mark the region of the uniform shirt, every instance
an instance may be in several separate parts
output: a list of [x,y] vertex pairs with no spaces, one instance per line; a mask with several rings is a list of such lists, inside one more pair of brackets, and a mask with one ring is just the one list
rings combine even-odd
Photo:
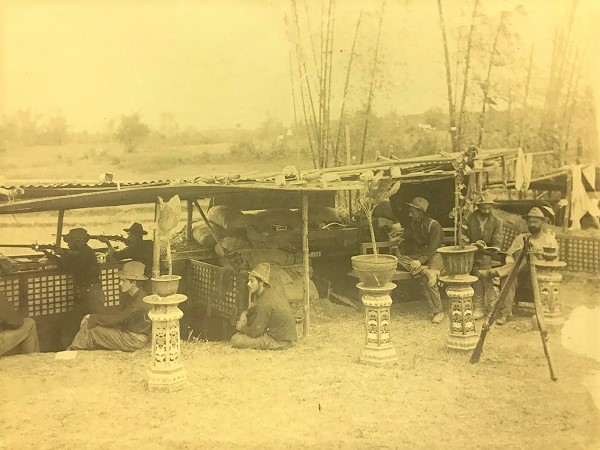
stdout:
[[251,323],[243,327],[240,332],[254,338],[259,337],[266,333],[270,337],[279,342],[285,341],[290,342],[297,340],[295,317],[284,295],[276,288],[266,286],[249,313],[251,319]]
[[436,253],[437,250],[441,245],[443,234],[442,226],[436,220],[426,217],[421,221],[417,222],[413,221],[405,230],[404,235],[404,241],[402,245],[402,254],[408,256],[412,259],[418,260],[423,264],[430,260]]
[[558,244],[554,235],[554,234],[542,231],[536,235],[532,235],[529,233],[523,233],[517,236],[513,241],[510,247],[507,251],[507,258],[517,259],[520,252],[523,249],[525,241],[528,236],[530,237],[530,248],[533,253],[538,253],[542,252],[544,247],[549,247],[558,249]]
[[126,293],[121,294],[120,306],[122,310],[113,314],[91,314],[88,320],[88,327],[92,327],[97,325],[139,333],[151,336],[151,321],[146,317],[153,305],[144,302],[143,298],[147,295],[144,290],[140,288],[133,296]]
[[76,287],[87,287],[91,285],[100,283],[99,268],[95,253],[87,244],[77,251],[69,250],[64,254],[59,257],[58,262],[61,267],[66,271],[73,274],[74,283]]
[[120,261],[125,259],[129,259],[143,263],[145,267],[145,275],[151,278],[153,261],[153,241],[149,240],[136,241],[134,244],[128,246],[121,250],[115,252],[113,256],[116,260]]
[[484,217],[476,211],[468,215],[466,235],[471,243],[481,240],[485,242],[488,247],[496,247],[500,248],[502,244],[502,223],[500,219],[492,213],[487,217],[485,221],[480,220]]

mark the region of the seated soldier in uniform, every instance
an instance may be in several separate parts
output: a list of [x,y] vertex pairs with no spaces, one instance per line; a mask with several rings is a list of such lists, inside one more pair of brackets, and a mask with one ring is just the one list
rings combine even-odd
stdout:
[[[510,247],[507,251],[506,264],[495,269],[483,270],[478,271],[479,278],[486,278],[498,276],[505,277],[509,274],[524,247],[527,238],[529,238],[529,251],[535,254],[541,254],[547,249],[556,249],[558,252],[558,244],[555,237],[552,233],[546,232],[543,227],[547,220],[541,209],[537,207],[533,207],[526,216],[528,233],[519,234],[513,241]],[[518,269],[518,273],[516,281],[509,289],[501,309],[501,316],[496,320],[496,324],[503,325],[507,323],[511,317],[517,286],[531,286],[531,282],[529,268],[527,261],[523,261]]]
[[[0,290],[0,356],[7,354],[28,353],[40,352],[35,320],[29,318],[24,318],[16,312],[6,297],[5,293]],[[0,255],[1,274],[5,274],[10,273],[12,264],[10,259]]]
[[270,268],[270,263],[260,263],[249,273],[248,287],[253,299],[253,305],[246,311],[242,312],[236,326],[238,332],[231,339],[232,346],[236,348],[248,348],[268,350],[277,350],[289,347],[297,339],[296,324],[293,312],[283,293],[269,284]]
[[117,350],[129,352],[137,350],[147,345],[151,339],[151,322],[146,316],[152,306],[144,302],[143,298],[148,294],[137,284],[148,279],[144,274],[144,265],[136,260],[124,264],[123,269],[117,273],[120,278],[120,287],[122,294],[120,300],[120,311],[112,314],[87,314],[81,322],[81,328],[67,350],[93,350],[98,349]]
[[433,314],[431,322],[436,324],[441,322],[444,316],[440,294],[437,285],[438,276],[443,266],[442,258],[436,251],[441,245],[443,234],[443,230],[439,222],[427,216],[427,210],[429,203],[425,198],[415,197],[412,201],[406,204],[410,207],[409,215],[411,222],[404,232],[404,240],[397,254],[399,268],[409,271],[413,277],[418,278],[420,283],[422,292],[428,302]]

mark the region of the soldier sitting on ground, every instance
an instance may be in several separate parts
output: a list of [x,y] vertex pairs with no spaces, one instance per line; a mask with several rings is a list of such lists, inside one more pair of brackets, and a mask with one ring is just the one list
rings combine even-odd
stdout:
[[231,339],[232,346],[236,348],[247,348],[269,350],[276,350],[288,348],[297,338],[295,318],[291,308],[283,293],[269,284],[270,268],[270,263],[259,263],[253,270],[249,272],[248,287],[253,299],[253,305],[246,311],[242,312],[236,326],[238,332]]
[[70,346],[68,350],[93,350],[98,349],[117,350],[129,352],[142,348],[150,342],[151,330],[151,323],[147,316],[151,306],[142,300],[148,294],[137,284],[148,279],[144,274],[144,265],[136,260],[124,264],[123,269],[117,273],[120,278],[121,297],[120,302],[121,311],[111,314],[88,314],[82,320],[80,329]]

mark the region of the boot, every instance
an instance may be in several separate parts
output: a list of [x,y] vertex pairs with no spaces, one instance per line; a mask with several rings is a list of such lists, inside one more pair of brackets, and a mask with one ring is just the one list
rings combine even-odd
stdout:
[[503,315],[495,321],[496,324],[501,326],[506,324],[509,320],[509,316],[505,315]]
[[441,323],[444,317],[444,313],[443,312],[439,312],[435,314],[434,315],[431,320],[432,323],[437,324]]

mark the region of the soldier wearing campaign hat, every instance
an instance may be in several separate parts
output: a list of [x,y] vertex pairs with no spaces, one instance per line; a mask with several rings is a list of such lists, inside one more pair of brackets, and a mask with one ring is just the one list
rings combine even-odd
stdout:
[[432,311],[432,323],[440,323],[444,316],[440,295],[437,284],[437,280],[440,272],[443,267],[441,256],[437,253],[437,249],[441,246],[443,234],[442,226],[435,220],[429,217],[427,213],[429,203],[425,198],[415,197],[405,204],[409,207],[409,215],[411,222],[404,232],[404,239],[397,253],[399,268],[410,272],[412,276],[419,279],[422,293],[426,298]]
[[[467,221],[467,227],[465,234],[469,241],[477,245],[478,249],[474,257],[473,274],[480,270],[487,270],[491,269],[493,254],[488,248],[500,248],[502,244],[502,223],[499,217],[494,214],[493,207],[495,203],[493,196],[488,192],[484,192],[479,196],[475,202],[477,209],[468,216]],[[474,319],[481,319],[490,308],[497,296],[493,286],[492,279],[488,277],[477,280],[472,286],[474,291],[473,300],[474,311],[473,316]]]
[[237,333],[231,338],[232,347],[243,349],[251,348],[255,349],[272,350],[284,349],[292,345],[297,339],[295,316],[283,292],[271,285],[270,280],[270,263],[263,262],[258,264],[254,269],[248,272],[248,289],[253,299],[253,305],[246,311],[242,312],[236,324]]
[[135,222],[130,227],[123,230],[128,233],[125,241],[126,247],[120,250],[115,250],[112,245],[109,239],[105,238],[99,239],[108,246],[108,256],[110,260],[122,261],[127,260],[138,261],[145,265],[145,276],[152,277],[153,251],[153,241],[142,238],[148,233],[139,222]]
[[121,294],[119,306],[120,310],[109,314],[87,314],[81,322],[80,329],[69,347],[70,350],[116,350],[129,352],[137,350],[149,344],[151,340],[151,321],[146,317],[152,306],[142,300],[147,295],[141,284],[148,279],[144,274],[144,265],[138,261],[131,261],[124,264],[122,270],[116,272],[120,279],[120,285]]
[[[490,277],[495,276],[506,277],[511,270],[520,253],[523,249],[527,238],[529,238],[529,250],[533,255],[545,253],[549,249],[554,249],[558,253],[558,243],[553,233],[544,230],[544,226],[549,220],[539,207],[532,207],[525,217],[527,224],[528,232],[520,234],[514,239],[510,247],[507,251],[505,265],[496,269],[479,271],[479,277]],[[517,286],[527,285],[531,285],[530,274],[527,265],[523,264],[520,269],[517,278],[517,282],[510,286],[507,296],[502,306],[500,317],[495,324],[502,325],[509,321],[512,315],[512,308],[514,303]]]

